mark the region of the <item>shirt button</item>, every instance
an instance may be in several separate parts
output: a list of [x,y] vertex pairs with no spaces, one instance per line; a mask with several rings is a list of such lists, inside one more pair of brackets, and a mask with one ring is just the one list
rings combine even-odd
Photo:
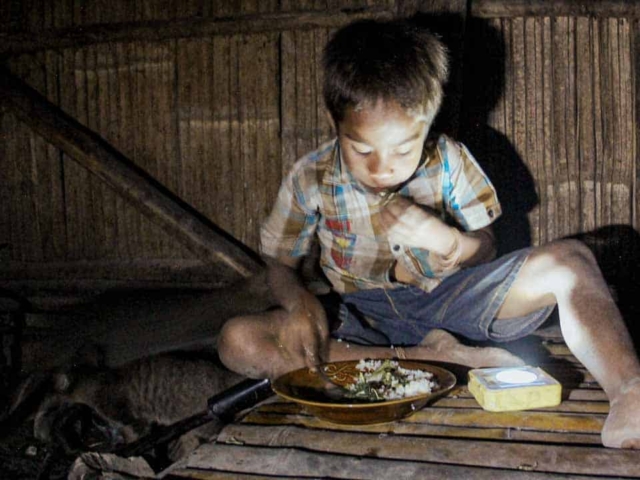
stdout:
[[393,248],[393,250],[397,252],[398,251],[400,250],[400,245],[394,245]]

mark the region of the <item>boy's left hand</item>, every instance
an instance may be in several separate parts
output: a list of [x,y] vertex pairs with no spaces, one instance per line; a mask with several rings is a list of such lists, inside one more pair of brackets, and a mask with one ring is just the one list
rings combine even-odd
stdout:
[[429,208],[415,203],[405,197],[398,196],[392,200],[382,209],[381,214],[382,221],[387,231],[390,242],[426,249],[442,255],[450,252],[453,239],[453,234],[450,226],[440,219],[437,213]]

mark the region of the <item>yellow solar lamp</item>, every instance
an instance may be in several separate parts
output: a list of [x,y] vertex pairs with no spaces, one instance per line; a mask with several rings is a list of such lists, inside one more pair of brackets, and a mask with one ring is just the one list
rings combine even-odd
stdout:
[[524,410],[560,405],[561,399],[561,387],[560,383],[539,367],[525,366],[521,367],[473,369],[469,373],[468,389],[484,410],[496,412]]

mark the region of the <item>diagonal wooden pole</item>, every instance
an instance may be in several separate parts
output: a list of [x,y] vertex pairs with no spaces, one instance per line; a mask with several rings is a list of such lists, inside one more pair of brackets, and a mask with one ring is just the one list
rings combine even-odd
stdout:
[[50,102],[39,93],[4,68],[0,68],[0,104],[49,142],[62,150],[73,159],[112,187],[115,191],[147,217],[204,261],[224,264],[245,278],[263,269],[257,253],[218,227],[172,193],[97,134],[84,126]]

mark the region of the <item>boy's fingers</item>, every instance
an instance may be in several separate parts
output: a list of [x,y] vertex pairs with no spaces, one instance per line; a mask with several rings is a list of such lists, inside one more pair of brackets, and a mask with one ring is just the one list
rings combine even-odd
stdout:
[[314,370],[316,365],[327,362],[326,361],[328,350],[328,343],[327,338],[328,332],[325,332],[326,329],[318,325],[318,329],[309,341],[305,343],[303,348],[304,350],[305,362],[306,366]]
[[326,363],[328,360],[328,351],[329,347],[328,343],[328,338],[324,337],[323,336],[320,340],[318,347],[318,363]]
[[328,355],[330,334],[329,323],[329,319],[325,316],[322,321],[318,322],[317,326],[318,328],[318,347],[319,363],[324,363],[328,361]]
[[384,208],[381,213],[381,217],[382,223],[386,229],[391,229],[398,221],[399,216],[397,216],[391,211],[387,208]]
[[387,204],[387,208],[394,212],[394,214],[398,215],[413,205],[415,203],[405,197],[400,196],[396,196]]
[[319,343],[316,335],[312,334],[303,339],[302,345],[303,347],[304,362],[307,367],[312,368],[319,363],[319,356],[318,351]]
[[405,199],[395,199],[387,205],[381,212],[381,218],[383,223],[388,229],[405,220],[408,213],[409,215],[411,207],[415,204]]
[[396,219],[400,216],[403,211],[401,207],[393,203],[388,205],[382,211],[383,218],[384,217],[386,217],[390,219]]

